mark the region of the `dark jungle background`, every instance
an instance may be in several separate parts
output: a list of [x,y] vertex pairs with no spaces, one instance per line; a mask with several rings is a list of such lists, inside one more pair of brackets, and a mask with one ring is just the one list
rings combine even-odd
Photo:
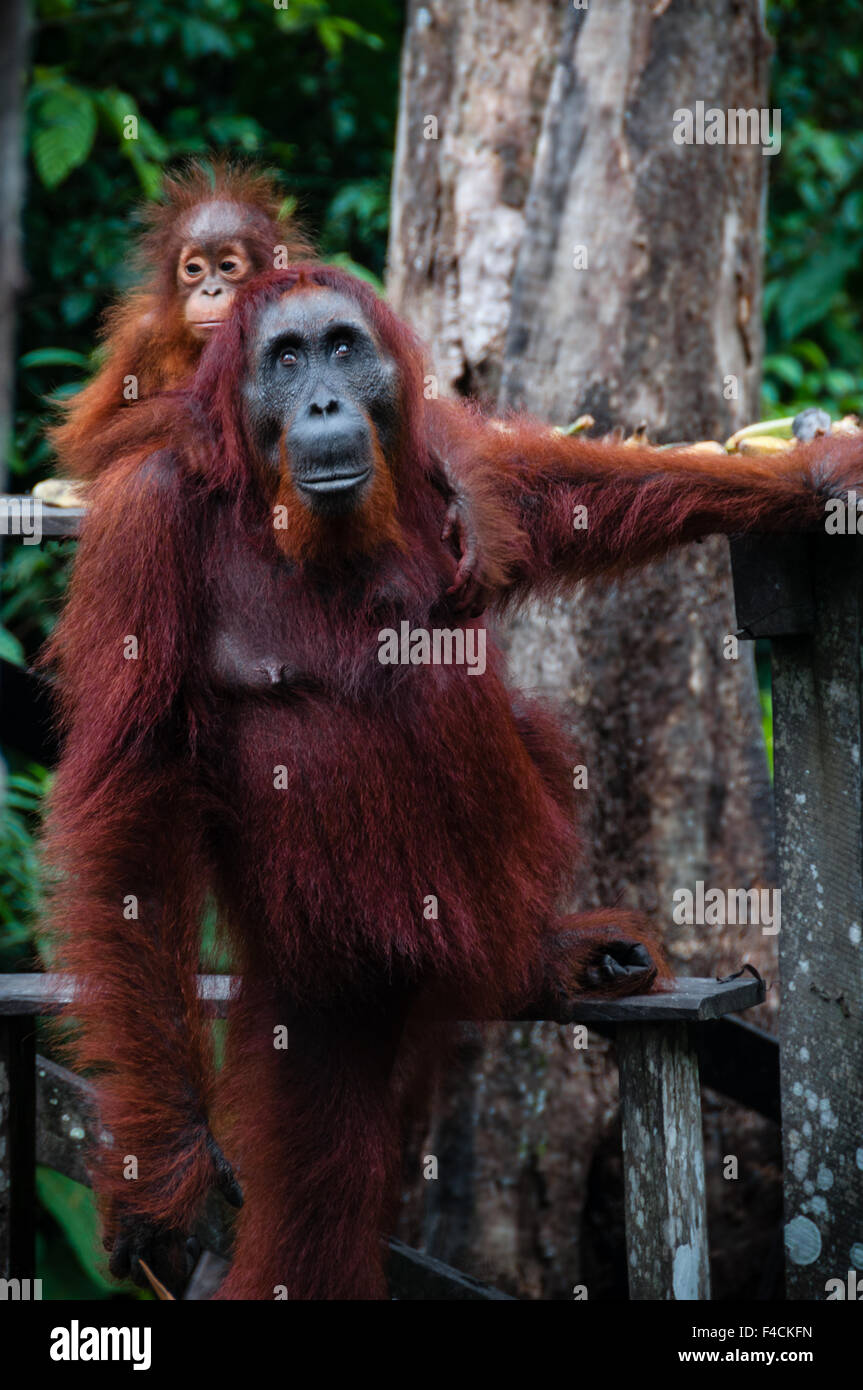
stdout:
[[[35,10],[27,100],[27,189],[25,251],[28,280],[21,304],[16,425],[8,490],[22,492],[50,471],[50,456],[42,437],[49,399],[75,391],[91,369],[99,316],[112,294],[129,282],[128,232],[135,202],[158,193],[164,164],[183,155],[230,149],[279,172],[284,192],[326,255],[378,280],[384,271],[403,11],[397,0],[294,0],[282,11],[261,0],[41,0]],[[766,19],[775,44],[770,105],[782,108],[782,153],[771,161],[764,308],[767,338],[762,415],[785,415],[816,402],[836,415],[863,411],[863,2],[836,0],[828,7],[773,0]],[[8,547],[0,595],[0,655],[3,659],[3,746],[9,777],[0,830],[0,971],[32,968],[36,891],[35,832],[53,751],[45,717],[22,673],[50,628],[65,581],[68,544],[56,541],[39,547]],[[94,1221],[89,1192],[52,1171],[39,1170],[41,1272],[45,1298],[108,1296],[111,1289],[93,1261]],[[131,113],[139,116],[139,140],[122,139],[122,119]],[[769,701],[765,700],[765,737],[770,738]]]

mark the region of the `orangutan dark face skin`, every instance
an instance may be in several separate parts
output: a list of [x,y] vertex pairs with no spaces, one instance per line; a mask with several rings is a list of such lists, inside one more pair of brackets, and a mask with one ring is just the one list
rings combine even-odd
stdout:
[[249,213],[225,200],[216,200],[199,207],[183,229],[184,242],[178,259],[177,282],[184,305],[184,318],[194,337],[204,340],[225,321],[231,309],[237,288],[248,280],[256,269],[244,235],[243,217]]
[[333,289],[296,290],[266,307],[259,318],[252,348],[251,370],[246,395],[249,424],[267,463],[278,469],[286,454],[294,483],[303,502],[315,512],[344,515],[359,506],[373,481],[376,464],[375,440],[388,458],[397,425],[398,375],[395,363],[386,355],[357,304]]

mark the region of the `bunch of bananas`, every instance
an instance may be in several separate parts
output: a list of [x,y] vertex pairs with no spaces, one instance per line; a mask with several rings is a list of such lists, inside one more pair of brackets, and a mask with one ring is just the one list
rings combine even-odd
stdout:
[[[827,434],[850,434],[863,433],[863,426],[859,417],[850,414],[835,422],[824,409],[810,406],[795,416],[753,423],[737,431],[722,444],[714,439],[660,446],[664,448],[686,447],[689,451],[713,454],[765,455],[793,448],[799,442],[806,442]],[[608,437],[632,446],[648,444],[647,422],[643,422],[626,439],[619,428]],[[569,435],[578,434],[594,425],[593,417],[585,414],[561,432]]]

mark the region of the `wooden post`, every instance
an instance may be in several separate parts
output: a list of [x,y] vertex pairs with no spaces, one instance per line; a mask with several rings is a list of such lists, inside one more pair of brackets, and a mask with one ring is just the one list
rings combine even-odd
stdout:
[[596,1026],[615,1025],[618,1058],[623,1146],[627,1254],[630,1298],[634,1300],[706,1300],[710,1298],[703,1148],[696,1028],[764,1001],[763,982],[743,976],[723,982],[707,979],[679,979],[668,993],[638,996],[616,1001],[582,1000],[572,1007],[572,1020]]
[[617,1035],[624,1165],[627,1257],[630,1299],[637,1300],[708,1300],[710,1295],[700,1094],[697,1058],[687,1023],[640,1024],[619,1025]]
[[863,546],[857,538],[823,535],[812,541],[811,568],[814,614],[811,635],[782,637],[773,642],[773,696],[777,835],[782,893],[779,943],[781,984],[780,1043],[784,1165],[786,1284],[788,1299],[825,1299],[827,1279],[846,1280],[851,1269],[863,1270],[863,799],[861,793],[863,590]]
[[35,1019],[32,1015],[0,1016],[0,1278],[31,1279],[35,1273],[35,1144],[36,1122],[35,1087]]

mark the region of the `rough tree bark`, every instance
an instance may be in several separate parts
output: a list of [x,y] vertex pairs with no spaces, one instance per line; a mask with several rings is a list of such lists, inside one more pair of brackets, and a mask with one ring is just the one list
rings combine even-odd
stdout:
[[[588,411],[602,430],[647,421],[652,441],[722,437],[757,414],[761,347],[760,285],[766,158],[755,146],[679,146],[672,141],[673,113],[679,107],[761,108],[765,105],[768,53],[758,0],[601,0],[586,11],[529,0],[410,0],[407,17],[389,256],[389,297],[429,343],[442,392],[476,394],[504,408],[517,405],[561,425]],[[572,897],[579,907],[618,902],[657,913],[677,967],[689,974],[719,973],[748,958],[773,975],[772,941],[752,929],[676,927],[671,922],[672,893],[696,884],[748,887],[774,881],[770,794],[750,648],[742,644],[737,662],[724,659],[721,639],[735,629],[726,541],[717,539],[681,552],[612,590],[525,614],[503,635],[517,683],[553,694],[581,744],[590,780],[583,815],[589,853]],[[449,1087],[424,1148],[440,1158],[439,1182],[411,1185],[403,1231],[451,1261],[528,1297],[567,1297],[582,1275],[580,1220],[588,1169],[598,1134],[613,1125],[617,1077],[601,1042],[575,1054],[564,1030],[539,1026],[503,1029],[466,1050],[461,1079]],[[586,247],[588,269],[573,268],[576,246]],[[738,380],[737,399],[723,398],[729,376]]]

